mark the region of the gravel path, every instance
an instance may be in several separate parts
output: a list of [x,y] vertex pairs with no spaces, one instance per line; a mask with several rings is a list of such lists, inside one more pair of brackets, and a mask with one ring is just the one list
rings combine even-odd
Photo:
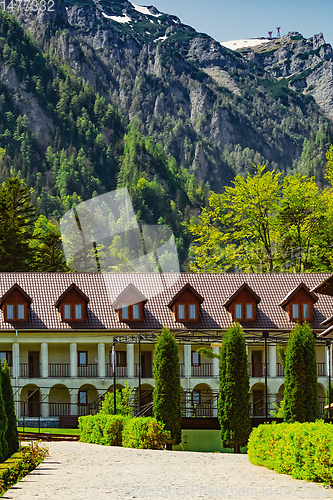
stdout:
[[200,498],[211,499],[226,498],[230,499],[253,498],[265,499],[298,498],[333,498],[333,491],[325,490],[319,485],[293,479],[286,475],[280,475],[264,468],[251,465],[248,460],[247,455],[141,450],[113,447],[107,447],[77,442],[52,442],[47,444],[50,454],[38,468],[7,492],[2,498],[7,499],[28,500],[37,498],[44,500],[107,500],[138,498]]

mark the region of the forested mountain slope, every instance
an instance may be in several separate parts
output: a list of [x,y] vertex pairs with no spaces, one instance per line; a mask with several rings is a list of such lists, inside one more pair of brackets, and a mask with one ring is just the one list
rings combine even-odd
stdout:
[[223,47],[206,34],[197,33],[194,29],[181,23],[177,17],[158,12],[154,7],[145,8],[136,6],[127,1],[107,0],[62,1],[55,1],[54,11],[36,12],[19,11],[17,15],[21,23],[30,31],[49,60],[56,58],[59,62],[68,64],[83,82],[88,82],[129,121],[134,121],[142,135],[162,144],[166,153],[174,156],[176,163],[195,175],[199,181],[209,182],[216,190],[220,190],[238,173],[244,172],[254,164],[265,163],[282,171],[295,167],[301,155],[304,139],[314,136],[327,119],[313,98],[297,88],[291,89],[285,81],[277,80],[259,64]]

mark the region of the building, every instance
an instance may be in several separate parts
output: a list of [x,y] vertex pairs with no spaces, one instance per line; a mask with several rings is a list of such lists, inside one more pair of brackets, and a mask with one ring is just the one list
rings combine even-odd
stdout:
[[284,373],[277,350],[277,345],[286,343],[290,331],[298,321],[307,320],[311,325],[316,337],[319,401],[323,412],[325,391],[329,375],[327,361],[331,348],[329,336],[333,330],[333,277],[328,274],[186,274],[173,275],[146,274],[2,273],[0,277],[0,356],[2,363],[6,358],[11,368],[17,415],[27,426],[40,421],[44,425],[58,425],[59,420],[96,411],[99,400],[107,390],[113,390],[112,347],[115,346],[117,387],[123,387],[126,380],[135,388],[136,404],[149,414],[154,383],[152,369],[156,336],[164,325],[175,333],[179,346],[180,367],[184,417],[216,417],[219,368],[217,359],[207,359],[196,352],[200,346],[211,346],[214,352],[218,352],[223,332],[237,320],[243,327],[247,344],[253,416],[263,416],[273,408],[273,403],[282,399],[284,386]]

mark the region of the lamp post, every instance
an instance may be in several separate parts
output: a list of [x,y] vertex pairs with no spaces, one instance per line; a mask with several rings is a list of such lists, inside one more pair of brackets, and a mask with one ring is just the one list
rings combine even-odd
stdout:
[[265,364],[265,418],[267,421],[268,415],[268,397],[267,378],[268,365],[267,360],[267,339],[269,336],[269,332],[267,331],[263,331],[262,335],[264,339],[264,344]]
[[114,415],[118,414],[117,413],[116,398],[116,355],[115,346],[116,340],[115,342],[115,337],[113,337],[112,357],[112,365],[113,375],[114,393]]
[[331,419],[331,372],[330,368],[331,362],[331,340],[327,340],[326,343],[327,348],[328,346],[327,355],[328,353],[327,360],[327,365],[328,383],[328,418]]
[[141,343],[140,341],[141,337],[139,333],[138,343],[139,359],[139,367],[138,365],[139,371],[138,381],[139,387],[139,414],[141,411]]

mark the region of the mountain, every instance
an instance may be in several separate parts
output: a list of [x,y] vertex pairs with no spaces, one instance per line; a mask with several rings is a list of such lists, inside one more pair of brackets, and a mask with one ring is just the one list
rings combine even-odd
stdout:
[[266,163],[269,167],[284,171],[295,167],[302,153],[304,139],[309,139],[326,123],[330,121],[313,97],[295,85],[291,87],[285,79],[278,79],[255,58],[261,59],[257,52],[243,54],[227,49],[208,35],[199,33],[189,26],[183,24],[177,17],[162,13],[153,7],[139,7],[125,0],[78,0],[55,1],[53,12],[18,12],[18,19],[33,36],[44,54],[70,66],[76,76],[89,83],[129,121],[135,124],[142,135],[162,144],[166,153],[174,157],[178,166],[195,175],[198,181],[209,182],[217,191],[230,182],[236,173],[243,173],[255,163]]

